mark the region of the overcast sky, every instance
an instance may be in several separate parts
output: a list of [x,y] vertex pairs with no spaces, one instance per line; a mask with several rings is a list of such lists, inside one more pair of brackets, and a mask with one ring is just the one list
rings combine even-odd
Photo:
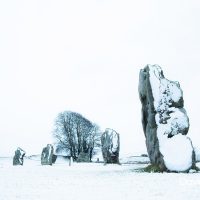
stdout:
[[138,82],[139,70],[147,64],[158,64],[163,68],[165,76],[169,79],[179,81],[184,93],[185,107],[190,119],[191,127],[188,135],[192,138],[195,146],[200,146],[199,115],[200,111],[199,101],[200,97],[200,67],[200,0],[170,0],[166,1],[154,0],[77,0],[73,1],[67,0],[9,0],[0,2],[0,144],[0,155],[12,155],[18,146],[22,147],[28,154],[40,153],[43,146],[51,142],[51,133],[54,120],[58,113],[65,110],[69,110],[79,112],[87,118],[100,125],[102,129],[109,127],[114,129],[121,134],[121,152],[133,154],[146,151],[145,140],[141,124],[141,106],[138,95]]

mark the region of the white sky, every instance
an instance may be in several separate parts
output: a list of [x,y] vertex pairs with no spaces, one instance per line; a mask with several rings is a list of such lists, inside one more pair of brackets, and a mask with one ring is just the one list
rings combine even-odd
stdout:
[[145,152],[146,148],[141,123],[141,106],[138,95],[138,82],[139,70],[147,64],[158,64],[163,68],[165,76],[169,79],[179,81],[184,92],[185,106],[189,116],[191,124],[189,134],[195,145],[200,146],[199,119],[200,107],[198,106],[200,97],[199,86],[200,59],[199,55],[200,49],[200,0],[170,0],[166,1],[154,0],[78,0],[74,1],[60,0],[9,0],[0,2],[0,132],[0,155],[13,154],[16,147],[20,146],[29,154],[40,153],[43,146],[51,141],[51,132],[54,119],[60,111],[69,110],[78,112],[99,125],[103,128],[110,127],[119,132],[121,136],[121,153]]

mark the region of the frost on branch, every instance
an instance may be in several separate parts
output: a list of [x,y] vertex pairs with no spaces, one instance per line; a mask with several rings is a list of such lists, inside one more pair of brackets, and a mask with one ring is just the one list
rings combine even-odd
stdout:
[[115,131],[111,129],[106,129],[104,133],[102,134],[101,139],[102,149],[102,153],[105,165],[107,163],[119,163],[119,159],[120,141],[119,134]]
[[186,135],[189,129],[189,121],[188,117],[184,108],[183,93],[178,82],[168,80],[164,77],[162,69],[157,65],[148,65],[140,71],[139,86],[139,92],[140,98],[142,105],[142,122],[144,133],[145,133],[147,150],[152,164],[158,165],[161,171],[187,171],[195,166],[194,151],[191,140]]

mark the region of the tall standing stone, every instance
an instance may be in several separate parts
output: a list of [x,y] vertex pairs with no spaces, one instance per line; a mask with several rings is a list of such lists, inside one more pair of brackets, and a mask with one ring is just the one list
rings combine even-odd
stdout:
[[102,134],[101,139],[102,149],[102,153],[104,161],[105,164],[110,163],[118,163],[119,165],[119,157],[120,143],[120,139],[119,134],[115,131],[111,129],[106,129],[104,133]]
[[185,135],[188,133],[189,127],[189,121],[188,117],[184,108],[183,93],[178,82],[168,80],[164,76],[162,69],[157,65],[148,65],[140,71],[139,84],[139,94],[142,105],[142,121],[143,129],[145,136],[147,149],[151,163],[158,166],[161,171],[187,171],[192,168],[195,164],[194,156],[194,152],[191,140]]
[[25,151],[18,147],[16,151],[15,150],[15,154],[13,158],[13,165],[23,165],[24,159],[24,157],[26,153]]
[[51,144],[47,144],[47,146],[43,148],[41,156],[41,164],[44,165],[52,165],[55,158],[53,156],[54,149],[52,145]]

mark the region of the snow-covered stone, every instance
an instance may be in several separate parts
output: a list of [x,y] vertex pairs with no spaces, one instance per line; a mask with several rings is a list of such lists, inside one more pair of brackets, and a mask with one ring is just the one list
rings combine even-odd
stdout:
[[55,161],[54,154],[53,155],[54,150],[52,145],[51,144],[47,144],[47,146],[43,148],[41,156],[41,164],[44,165],[51,165],[55,162],[52,161]]
[[189,129],[189,121],[188,117],[184,108],[183,93],[178,82],[168,80],[164,77],[162,69],[157,65],[148,65],[140,71],[139,87],[139,91],[140,99],[142,103],[142,121],[144,133],[145,133],[147,149],[151,163],[159,166],[161,170],[176,171],[187,171],[192,168],[195,164],[194,151],[191,140],[186,135]]
[[120,139],[119,134],[115,131],[111,129],[107,128],[103,134],[102,133],[101,139],[102,149],[102,153],[104,161],[104,163],[119,163],[119,157],[120,143]]
[[26,153],[25,151],[18,147],[16,151],[15,150],[15,154],[13,158],[13,165],[23,165],[24,157]]

